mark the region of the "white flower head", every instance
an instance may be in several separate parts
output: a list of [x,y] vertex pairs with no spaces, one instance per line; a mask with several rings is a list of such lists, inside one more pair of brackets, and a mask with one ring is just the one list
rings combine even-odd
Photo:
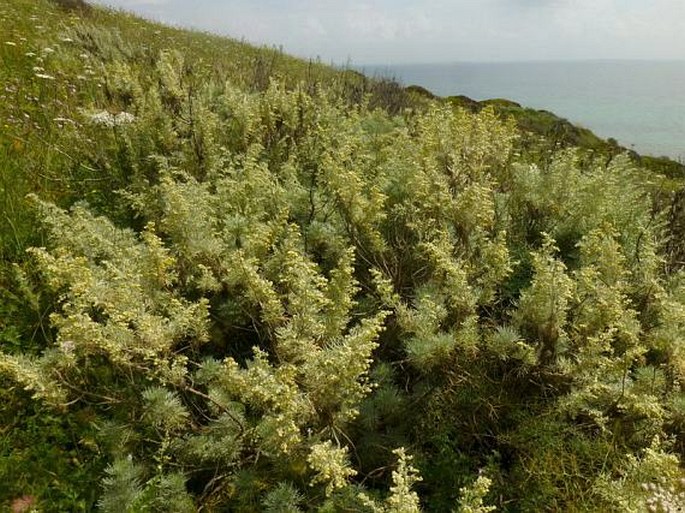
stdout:
[[101,111],[89,115],[89,119],[93,124],[112,128],[118,126],[126,125],[135,121],[135,115],[125,112],[120,112],[116,114],[113,114],[107,111]]
[[115,117],[115,122],[118,126],[119,125],[129,124],[135,121],[135,117],[133,114],[126,112],[119,112]]
[[111,127],[115,126],[114,115],[106,111],[100,111],[102,112],[97,112],[90,115],[89,118],[92,123],[96,125],[103,126]]

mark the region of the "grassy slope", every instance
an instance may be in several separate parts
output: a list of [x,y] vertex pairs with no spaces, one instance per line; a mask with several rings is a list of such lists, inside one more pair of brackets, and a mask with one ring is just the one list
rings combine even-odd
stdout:
[[106,110],[116,112],[125,107],[116,103],[108,92],[113,73],[108,67],[115,59],[123,60],[136,69],[154,66],[161,51],[181,49],[193,65],[194,80],[199,84],[210,78],[231,82],[247,90],[264,90],[272,77],[292,84],[303,82],[313,88],[323,85],[335,89],[351,102],[359,102],[370,94],[370,102],[394,111],[424,102],[422,97],[402,90],[397,84],[370,80],[355,72],[337,70],[328,66],[291,57],[273,48],[258,48],[238,41],[201,32],[178,29],[146,21],[125,13],[96,8],[80,9],[64,9],[47,0],[1,0],[0,5],[0,83],[4,84],[0,96],[0,215],[9,226],[0,233],[0,258],[7,260],[21,254],[33,232],[22,198],[31,191],[53,200],[68,202],[88,196],[99,183],[98,164],[88,157],[95,153],[82,145],[105,146],[107,141],[97,140],[84,121],[84,113]]
[[[118,106],[109,101],[104,68],[113,55],[105,55],[114,51],[141,65],[152,64],[160,50],[183,47],[204,73],[219,75],[252,84],[261,84],[273,72],[298,80],[314,74],[323,79],[332,74],[332,70],[287,57],[273,50],[259,49],[224,38],[174,29],[146,22],[123,13],[95,9],[66,11],[47,1],[0,1],[0,19],[3,29],[0,48],[0,83],[5,84],[0,94],[0,122],[3,128],[0,138],[2,214],[10,229],[2,231],[0,243],[2,254],[17,255],[26,244],[25,239],[31,223],[21,204],[26,192],[36,192],[55,200],[84,197],[87,182],[97,187],[97,170],[72,143],[82,135],[86,144],[96,144],[84,123],[83,110],[118,110]],[[83,44],[74,44],[77,33],[89,25],[97,27]]]

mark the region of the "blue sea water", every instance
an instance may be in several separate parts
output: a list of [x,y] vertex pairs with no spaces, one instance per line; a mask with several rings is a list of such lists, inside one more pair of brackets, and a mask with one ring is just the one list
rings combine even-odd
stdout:
[[406,85],[420,85],[440,96],[465,95],[474,99],[506,98],[532,108],[548,110],[574,123],[590,129],[603,138],[613,137],[624,146],[645,154],[685,160],[685,61],[581,61],[575,62],[470,63],[375,66],[359,67],[367,74],[393,77]]

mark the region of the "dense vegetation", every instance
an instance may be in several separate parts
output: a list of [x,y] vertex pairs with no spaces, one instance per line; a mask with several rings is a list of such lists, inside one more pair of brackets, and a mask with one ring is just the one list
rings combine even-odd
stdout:
[[682,511],[685,500],[685,302],[685,195],[677,164],[660,162],[648,168],[602,144],[576,149],[502,114],[502,104],[465,109],[419,91],[201,33],[180,31],[71,1],[0,0],[0,124],[0,212],[4,223],[0,235],[0,502],[13,511],[342,511],[355,512]]

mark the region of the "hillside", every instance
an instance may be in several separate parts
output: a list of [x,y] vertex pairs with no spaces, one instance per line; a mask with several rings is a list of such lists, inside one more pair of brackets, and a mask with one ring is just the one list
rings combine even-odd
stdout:
[[549,146],[553,148],[577,148],[587,152],[612,158],[626,153],[636,165],[662,175],[681,180],[685,178],[685,164],[663,157],[656,157],[641,155],[634,151],[621,146],[613,139],[604,140],[596,135],[589,129],[577,126],[549,111],[526,108],[515,102],[503,99],[495,99],[480,101],[476,101],[464,96],[451,96],[444,100],[455,106],[464,108],[473,112],[478,112],[484,108],[491,107],[502,117],[513,117],[529,145],[534,147]]
[[683,507],[685,442],[685,191],[680,165],[632,155],[546,112],[530,111],[508,101],[473,102],[463,98],[435,98],[423,90],[340,70],[201,32],[179,30],[72,0],[0,0],[0,216],[0,507],[13,511],[417,512],[676,511]]

